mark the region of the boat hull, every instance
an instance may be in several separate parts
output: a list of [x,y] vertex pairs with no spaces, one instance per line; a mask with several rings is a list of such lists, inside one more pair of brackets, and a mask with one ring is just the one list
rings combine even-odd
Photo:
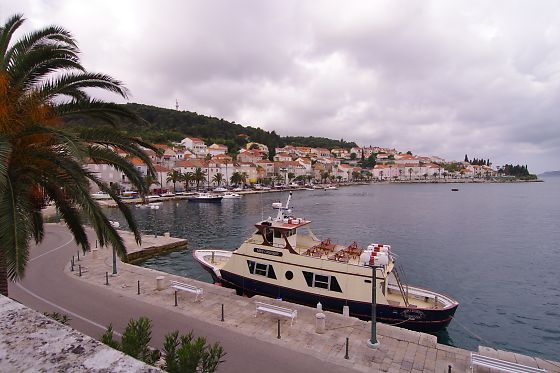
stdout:
[[217,203],[221,202],[222,198],[222,197],[205,198],[191,197],[187,199],[189,202],[208,203]]
[[[224,286],[236,289],[238,293],[250,296],[255,295],[261,295],[276,299],[280,298],[286,301],[313,307],[320,301],[324,310],[341,313],[345,305],[349,306],[350,316],[357,317],[364,320],[371,320],[371,303],[340,299],[278,286],[237,275],[227,271],[221,270],[221,278],[217,277],[214,271],[201,263],[204,268],[211,274],[214,281]],[[458,305],[444,309],[428,309],[403,307],[384,304],[377,304],[376,311],[377,321],[413,330],[425,332],[436,332],[446,328],[451,321]]]

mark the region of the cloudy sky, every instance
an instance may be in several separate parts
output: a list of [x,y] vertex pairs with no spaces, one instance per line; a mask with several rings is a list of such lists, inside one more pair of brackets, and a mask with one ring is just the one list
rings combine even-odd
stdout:
[[314,135],[353,140],[362,145],[389,146],[419,154],[440,155],[450,159],[462,159],[467,152],[470,157],[490,158],[497,166],[506,162],[528,164],[531,172],[560,169],[560,3],[556,1],[293,1],[286,0],[268,1],[145,1],[7,0],[0,5],[0,15],[3,20],[15,12],[23,12],[27,18],[27,30],[51,24],[61,25],[73,32],[80,44],[84,64],[89,70],[107,73],[125,82],[133,94],[130,101],[170,108],[179,100],[180,108],[272,130],[282,135]]

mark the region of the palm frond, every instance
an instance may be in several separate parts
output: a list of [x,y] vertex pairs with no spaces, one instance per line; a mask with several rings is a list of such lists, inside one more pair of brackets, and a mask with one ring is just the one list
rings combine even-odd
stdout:
[[141,140],[137,138],[127,136],[121,132],[110,128],[94,128],[92,129],[82,129],[79,134],[81,140],[88,143],[109,146],[119,149],[131,156],[140,158],[143,163],[147,165],[148,169],[148,174],[154,177],[157,175],[150,158],[142,148],[140,144],[147,145],[149,149],[160,151],[152,145],[147,144]]
[[123,83],[107,75],[96,73],[83,72],[81,73],[72,73],[60,75],[45,82],[37,89],[37,95],[44,100],[49,100],[58,96],[68,96],[77,100],[86,100],[90,97],[82,90],[88,88],[100,88],[118,94],[124,98],[128,97],[128,91],[123,85]]
[[27,200],[25,198],[21,198],[24,194],[20,184],[16,190],[9,176],[8,178],[7,187],[0,196],[0,223],[0,241],[5,254],[8,278],[12,280],[17,280],[23,277],[25,269],[29,256],[29,242],[30,234],[33,230],[33,226],[31,217],[29,213],[31,210]]
[[143,179],[142,175],[127,159],[120,156],[110,149],[96,145],[88,146],[89,153],[88,156],[93,162],[98,163],[107,164],[113,167],[117,170],[123,172],[133,185],[143,194],[147,193],[148,191]]
[[6,61],[6,50],[7,52],[12,37],[15,31],[22,25],[25,20],[22,14],[16,14],[9,18],[0,30],[0,55],[2,63],[2,70],[6,70],[4,64]]
[[0,134],[0,191],[5,189],[7,181],[9,160],[11,154],[12,148],[10,141],[4,136]]
[[119,120],[127,119],[134,121],[138,120],[138,116],[134,113],[122,106],[114,103],[110,103],[94,99],[88,99],[86,100],[74,100],[58,104],[54,109],[56,114],[61,117],[76,115],[89,117],[103,121],[112,125],[116,125]]
[[7,49],[9,46],[9,40],[6,45],[6,49],[3,55],[2,66],[5,70],[12,64],[17,60],[16,56],[21,56],[46,45],[59,43],[59,45],[63,45],[69,50],[76,54],[79,52],[76,41],[75,41],[70,32],[58,26],[49,26],[40,30],[34,31],[20,38],[11,48]]

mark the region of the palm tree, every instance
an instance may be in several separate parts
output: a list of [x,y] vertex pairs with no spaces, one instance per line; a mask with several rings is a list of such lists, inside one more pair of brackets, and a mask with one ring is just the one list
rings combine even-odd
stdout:
[[202,170],[199,166],[199,168],[196,168],[194,173],[193,174],[193,180],[196,184],[197,191],[198,189],[199,191],[199,186],[202,181],[203,183],[206,177],[206,171]]
[[220,173],[216,173],[218,174],[215,174],[212,181],[218,185],[216,186],[220,186],[222,182],[224,179],[222,174]]
[[144,182],[147,187],[149,193],[152,185],[156,185],[160,184],[157,180],[157,178],[152,175],[149,174],[144,177]]
[[193,173],[191,172],[181,173],[180,181],[184,183],[185,185],[185,191],[189,189],[190,185],[190,183],[194,180]]
[[295,177],[295,173],[289,172],[287,175],[288,181],[291,182]]
[[176,170],[172,170],[172,171],[167,173],[167,177],[166,182],[172,182],[173,184],[173,188],[174,194],[176,191],[176,183],[180,181],[181,180],[181,176],[182,174],[180,172]]
[[238,172],[234,172],[231,177],[231,181],[230,179],[231,184],[237,185],[241,183],[243,181],[243,177],[242,177],[241,173]]
[[[92,225],[101,246],[111,245],[117,254],[124,255],[126,251],[123,241],[88,190],[90,182],[109,195],[123,214],[138,243],[142,240],[129,208],[108,185],[83,166],[86,159],[97,164],[107,164],[124,174],[136,189],[144,196],[148,190],[140,173],[127,159],[117,154],[117,149],[139,158],[148,166],[148,174],[154,177],[155,171],[150,160],[141,147],[156,148],[138,139],[126,136],[114,127],[117,120],[125,118],[134,121],[139,119],[124,107],[91,98],[89,88],[98,88],[127,98],[127,91],[122,83],[104,74],[87,72],[80,63],[77,43],[69,32],[60,27],[52,26],[30,33],[18,40],[12,41],[14,34],[25,21],[21,14],[10,17],[0,28],[0,141],[0,245],[0,293],[8,296],[8,280],[17,281],[23,277],[29,256],[29,243],[32,238],[38,244],[45,238],[41,209],[49,202],[53,202],[77,243],[84,250],[89,250],[90,244],[84,228],[85,218]],[[78,115],[95,118],[114,126],[71,130],[61,125],[64,118]]]

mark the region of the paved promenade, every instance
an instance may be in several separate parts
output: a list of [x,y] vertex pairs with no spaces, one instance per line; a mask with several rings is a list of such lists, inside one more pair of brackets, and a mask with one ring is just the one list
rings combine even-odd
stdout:
[[[105,322],[94,328],[99,336],[101,327],[111,322],[121,331],[129,318],[145,315],[155,321],[154,339],[156,347],[160,346],[163,334],[176,328],[185,331],[193,328],[197,334],[207,335],[211,341],[218,340],[224,345],[228,355],[223,371],[283,371],[330,371],[447,372],[450,365],[453,372],[468,372],[469,351],[438,344],[433,336],[378,323],[379,349],[371,350],[366,345],[370,330],[370,323],[327,312],[326,334],[315,334],[315,309],[257,296],[250,299],[236,296],[232,290],[205,283],[119,262],[117,276],[109,276],[109,285],[105,285],[106,272],[111,273],[110,249],[101,249],[95,254],[89,253],[75,264],[82,266],[82,277],[78,276],[78,267],[70,272],[69,259],[75,250],[46,248],[31,260],[41,261],[56,255],[57,268],[51,268],[48,273],[58,272],[56,283],[42,290],[60,300],[60,296],[53,295],[52,286],[70,287],[77,299],[71,303],[71,316],[100,312]],[[263,314],[255,318],[255,300],[278,304],[298,310],[297,322],[291,327],[287,320],[281,321],[281,338],[277,339],[277,321],[271,315]],[[560,366],[542,360],[485,348],[481,348],[481,353],[498,356],[529,365],[544,367],[550,371],[560,372]],[[171,279],[204,288],[204,299],[197,303],[193,294],[179,293],[178,306],[174,306],[174,293],[166,287]],[[47,239],[53,235],[70,237],[63,227],[51,225],[47,230]],[[157,276],[164,276],[165,290],[156,290]],[[349,338],[349,359],[345,358],[345,338]],[[221,304],[225,309],[225,321],[221,321]],[[135,245],[129,238],[125,238],[128,245]],[[78,316],[76,328],[83,321]],[[41,287],[35,278],[34,286]],[[140,295],[138,295],[138,281],[140,281]],[[110,318],[113,307],[117,309]],[[58,239],[63,245],[66,240]],[[86,322],[89,329],[93,324]],[[26,294],[20,294],[23,300]]]

